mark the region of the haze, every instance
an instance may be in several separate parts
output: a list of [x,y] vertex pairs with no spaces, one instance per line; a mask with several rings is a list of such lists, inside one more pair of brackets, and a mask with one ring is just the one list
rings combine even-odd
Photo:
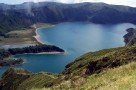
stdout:
[[89,2],[102,2],[110,4],[121,5],[125,5],[129,6],[136,7],[136,0],[0,0],[0,3],[13,4],[19,4],[25,2],[33,2],[31,1],[36,2],[40,2],[45,1],[56,2],[69,3],[76,3]]

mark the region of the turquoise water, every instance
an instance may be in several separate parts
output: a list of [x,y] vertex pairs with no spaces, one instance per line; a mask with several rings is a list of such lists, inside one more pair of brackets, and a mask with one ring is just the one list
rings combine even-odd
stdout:
[[[135,25],[127,23],[122,24],[110,25],[105,25],[89,23],[81,23],[77,22],[73,23],[68,22],[66,23],[61,23],[49,28],[43,28],[38,30],[38,34],[40,35],[40,40],[45,43],[48,44],[52,44],[60,47],[67,51],[66,52],[66,53],[62,55],[47,55],[43,54],[37,55],[33,54],[23,55],[17,55],[14,57],[20,57],[25,59],[26,61],[26,63],[20,66],[15,66],[18,67],[24,68],[33,72],[39,72],[44,71],[49,72],[58,73],[62,72],[67,64],[71,62],[76,58],[83,54],[91,51],[95,51],[107,48],[111,48],[115,47],[124,46],[123,38],[123,34],[124,36],[126,32],[125,30],[128,28],[135,27]],[[5,67],[6,68],[1,68],[1,73],[7,68]]]

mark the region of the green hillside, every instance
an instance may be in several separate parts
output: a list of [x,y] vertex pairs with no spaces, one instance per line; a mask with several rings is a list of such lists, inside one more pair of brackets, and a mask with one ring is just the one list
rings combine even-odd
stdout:
[[120,48],[107,49],[95,52],[91,52],[84,55],[78,58],[73,62],[67,65],[66,68],[62,74],[60,74],[56,75],[42,72],[40,73],[32,73],[25,70],[15,69],[11,68],[4,73],[1,82],[1,89],[6,90],[95,90],[109,90],[110,87],[110,90],[122,90],[135,89],[136,87],[136,45],[132,45],[134,46],[118,47]]

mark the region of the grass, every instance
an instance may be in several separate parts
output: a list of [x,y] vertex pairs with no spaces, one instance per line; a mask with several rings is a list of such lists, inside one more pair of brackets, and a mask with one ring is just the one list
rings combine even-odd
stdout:
[[73,62],[66,66],[66,70],[63,72],[66,74],[71,74],[71,73],[75,75],[81,75],[85,73],[84,71],[87,70],[89,70],[88,74],[95,73],[102,71],[104,69],[108,68],[112,68],[120,66],[131,62],[136,60],[136,45],[132,46],[126,47],[115,48],[103,50],[96,52],[92,52],[84,55],[77,59]]
[[37,88],[41,88],[50,86],[52,84],[49,82],[53,82],[51,81],[57,78],[57,75],[55,75],[44,73],[36,73],[38,74],[34,74],[32,75],[21,83],[18,87],[17,90],[26,90],[24,89],[30,90],[32,88],[36,87]]
[[[135,90],[136,88],[136,62],[132,62],[126,65],[124,65],[118,68],[114,68],[106,70],[98,74],[94,74],[89,76],[86,78],[80,77],[75,80],[70,79],[66,80],[65,80],[61,83],[50,88],[32,88],[32,90],[110,90],[108,89],[113,90]],[[80,83],[79,85],[77,84]]]
[[16,90],[110,90],[135,90],[136,88],[136,45],[132,45],[134,46],[121,47],[117,48],[107,49],[95,52],[91,52],[84,55],[78,58],[73,62],[69,64],[66,66],[66,70],[61,74],[57,75],[45,73],[39,73],[30,75],[30,77],[29,77],[24,80],[18,85]]
[[136,62],[133,62],[127,65],[122,66],[118,68],[110,69],[107,70],[102,72],[102,73],[92,75],[87,78],[87,83],[86,83],[80,88],[90,90],[96,89],[99,90],[108,90],[110,87],[110,90],[131,90],[132,88],[136,88],[135,84],[136,86]]
[[30,28],[31,29],[20,30],[8,32],[7,35],[10,37],[4,38],[5,37],[0,37],[1,40],[0,43],[4,45],[7,44],[15,44],[13,45],[20,44],[38,44],[38,42],[36,42],[35,38],[33,36],[37,35],[35,34],[35,30]]
[[37,29],[35,28],[47,28],[53,26],[50,24],[42,23],[39,23],[35,24],[29,27],[30,28],[25,28],[18,30],[12,30],[9,32],[5,34],[9,37],[4,38],[6,37],[0,36],[0,43],[4,45],[8,44],[12,44],[10,45],[14,44],[12,45],[25,44],[35,44],[33,45],[38,44],[40,43],[33,37],[36,36],[35,30]]

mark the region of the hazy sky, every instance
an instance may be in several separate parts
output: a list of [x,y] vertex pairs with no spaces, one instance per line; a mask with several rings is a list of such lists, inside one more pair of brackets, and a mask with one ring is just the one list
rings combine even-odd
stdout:
[[16,4],[26,2],[35,1],[33,2],[47,1],[61,2],[66,3],[74,3],[87,2],[104,2],[110,4],[124,5],[126,5],[136,7],[136,0],[0,0],[0,3],[5,3],[12,4]]

